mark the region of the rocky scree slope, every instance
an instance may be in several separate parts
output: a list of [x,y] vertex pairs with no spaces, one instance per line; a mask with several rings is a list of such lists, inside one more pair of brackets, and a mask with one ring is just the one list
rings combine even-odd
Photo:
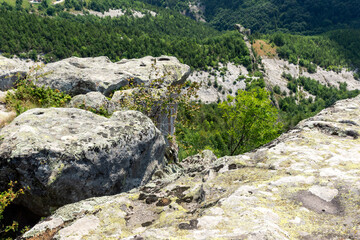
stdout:
[[21,237],[24,239],[184,239],[360,239],[360,233],[360,200],[360,142],[359,138],[360,126],[360,97],[339,101],[334,106],[324,110],[314,117],[301,122],[292,130],[284,134],[274,141],[252,152],[237,156],[217,158],[209,151],[187,158],[179,165],[170,165],[154,174],[154,180],[146,185],[118,195],[87,199],[58,209],[52,216],[39,223]]
[[301,76],[307,77],[315,80],[324,85],[339,87],[339,83],[346,82],[348,90],[360,89],[360,81],[356,80],[353,75],[353,71],[348,71],[345,69],[338,73],[333,71],[328,71],[317,66],[316,73],[311,73],[307,72],[305,68],[301,67],[302,66],[292,64],[285,60],[276,58],[271,58],[263,57],[262,62],[265,72],[265,80],[268,85],[273,86],[278,85],[282,91],[290,92],[287,86],[287,80],[281,76],[284,73],[289,74],[294,77],[297,78]]
[[[232,62],[225,65],[220,65],[219,70],[213,69],[209,71],[195,71],[191,73],[188,80],[202,84],[198,92],[198,98],[196,99],[204,103],[211,103],[219,101],[217,99],[226,100],[227,95],[233,95],[233,97],[238,90],[244,90],[246,87],[246,79],[252,80],[258,78],[251,75],[244,66],[240,65],[236,66]],[[289,93],[289,89],[287,87],[288,80],[281,76],[284,73],[289,74],[296,78],[302,76],[314,79],[324,85],[326,85],[338,87],[340,83],[346,82],[348,90],[360,89],[360,82],[355,79],[352,72],[344,69],[340,72],[328,71],[319,67],[317,67],[316,73],[309,73],[303,67],[289,63],[288,61],[276,58],[271,58],[263,57],[261,62],[263,66],[264,79],[267,86],[270,90],[274,86],[278,85],[282,91]],[[225,71],[221,69],[226,69]]]

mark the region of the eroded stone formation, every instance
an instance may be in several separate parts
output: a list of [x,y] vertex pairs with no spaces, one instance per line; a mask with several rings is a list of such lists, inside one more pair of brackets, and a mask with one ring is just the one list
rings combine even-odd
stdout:
[[352,99],[339,101],[334,106],[324,110],[314,117],[299,123],[296,128],[284,134],[274,141],[252,152],[237,156],[216,158],[209,150],[188,158],[178,165],[169,165],[154,174],[154,179],[146,185],[118,195],[87,199],[58,209],[51,217],[42,221],[24,235],[23,239],[193,239],[360,239],[359,219],[360,213],[359,203],[360,193],[360,142],[358,138],[360,129],[360,97]]

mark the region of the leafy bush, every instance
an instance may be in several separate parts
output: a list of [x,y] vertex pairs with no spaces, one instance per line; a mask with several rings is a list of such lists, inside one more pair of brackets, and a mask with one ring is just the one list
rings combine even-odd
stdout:
[[[15,186],[17,182],[12,182],[12,180],[9,184],[9,189],[1,193],[0,194],[0,220],[3,220],[3,213],[6,207],[14,201],[19,195],[24,194],[24,189],[22,188],[18,190],[14,190]],[[14,221],[13,222],[10,226],[7,226],[1,225],[0,232],[1,239],[9,239],[7,237],[10,231],[11,232],[17,232],[18,230],[18,223]]]
[[193,110],[197,103],[189,101],[191,98],[195,97],[200,86],[196,83],[186,82],[183,84],[163,86],[164,78],[160,78],[149,82],[151,83],[147,86],[143,84],[137,85],[133,83],[133,79],[129,79],[129,84],[121,89],[123,90],[121,100],[118,102],[122,108],[139,111],[149,117],[156,124],[157,124],[159,116],[163,114],[169,115],[176,114],[176,109],[179,104],[188,109]]
[[70,96],[56,89],[55,90],[45,86],[38,87],[35,83],[39,77],[44,76],[36,74],[39,69],[39,67],[32,69],[23,79],[18,75],[18,80],[15,87],[14,91],[8,91],[5,99],[7,106],[16,111],[18,115],[32,108],[33,108],[63,107],[68,101],[72,100]]
[[[238,91],[236,97],[228,97],[228,101],[217,104],[202,104],[198,111],[190,112],[180,107],[178,116],[182,121],[176,127],[176,134],[179,146],[179,158],[181,159],[205,149],[211,149],[218,157],[236,154],[250,150],[276,137],[281,128],[281,123],[275,123],[272,121],[277,119],[277,111],[271,104],[268,98],[269,94],[263,89],[254,89],[248,92],[244,91]],[[236,139],[241,140],[238,147]]]
[[275,85],[273,89],[273,92],[277,94],[280,94],[281,92],[281,90],[279,86],[277,85]]

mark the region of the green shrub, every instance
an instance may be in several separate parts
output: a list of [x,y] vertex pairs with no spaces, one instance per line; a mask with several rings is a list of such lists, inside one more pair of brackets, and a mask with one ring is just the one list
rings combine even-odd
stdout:
[[279,86],[277,85],[275,85],[273,89],[274,93],[279,94],[281,93],[281,90]]
[[39,77],[44,76],[42,75],[33,74],[33,71],[37,71],[39,68],[35,69],[32,69],[26,77],[22,79],[19,75],[14,91],[8,91],[5,99],[7,106],[16,111],[17,115],[21,114],[29,109],[34,108],[63,107],[67,102],[71,100],[70,96],[56,89],[55,90],[48,87],[40,86],[42,87],[37,86],[35,83]]
[[[3,213],[6,207],[12,203],[18,196],[24,194],[24,190],[26,189],[21,188],[18,190],[14,190],[15,186],[18,183],[10,181],[9,185],[9,189],[5,191],[0,193],[0,220],[3,220]],[[7,226],[1,225],[0,231],[0,235],[1,239],[12,239],[8,236],[11,235],[11,232],[18,232],[18,223],[14,221],[13,221],[11,225]],[[29,230],[27,229],[29,228],[25,227],[24,231]]]
[[360,80],[360,74],[358,73],[354,73],[353,75],[356,80]]

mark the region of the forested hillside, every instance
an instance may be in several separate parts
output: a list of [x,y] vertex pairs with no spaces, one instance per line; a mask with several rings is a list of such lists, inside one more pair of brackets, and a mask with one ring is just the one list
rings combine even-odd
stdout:
[[[346,0],[319,0],[315,1],[309,0],[263,0],[259,1],[255,0],[199,0],[205,7],[205,19],[218,29],[231,29],[235,23],[241,23],[246,27],[258,32],[269,32],[278,31],[304,33],[318,33],[340,28],[359,28],[360,24],[360,1]],[[179,10],[183,10],[189,7],[185,2],[200,2],[192,0],[185,1],[179,0],[144,0],[142,1],[163,6],[167,6]]]
[[44,54],[43,58],[47,62],[74,56],[84,57],[97,56],[107,56],[114,61],[124,58],[137,58],[148,55],[156,56],[163,55],[172,55],[195,68],[205,68],[209,66],[216,66],[219,61],[223,62],[232,61],[246,66],[251,64],[249,54],[241,35],[235,32],[221,33],[204,24],[196,22],[179,14],[166,11],[160,12],[155,18],[149,14],[142,18],[137,18],[126,16],[102,19],[91,15],[77,16],[67,13],[61,13],[56,17],[43,17],[23,11],[7,10],[3,8],[0,12],[0,51],[7,56],[14,54],[24,57],[30,57],[36,60],[38,54]]
[[290,63],[299,64],[307,68],[311,72],[315,71],[317,65],[329,70],[337,71],[344,67],[356,68],[360,69],[360,30],[350,29],[341,29],[328,32],[320,35],[312,36],[295,35],[278,32],[274,34],[263,35],[258,37],[264,38],[275,44],[277,47],[277,54],[282,58],[287,59]]

